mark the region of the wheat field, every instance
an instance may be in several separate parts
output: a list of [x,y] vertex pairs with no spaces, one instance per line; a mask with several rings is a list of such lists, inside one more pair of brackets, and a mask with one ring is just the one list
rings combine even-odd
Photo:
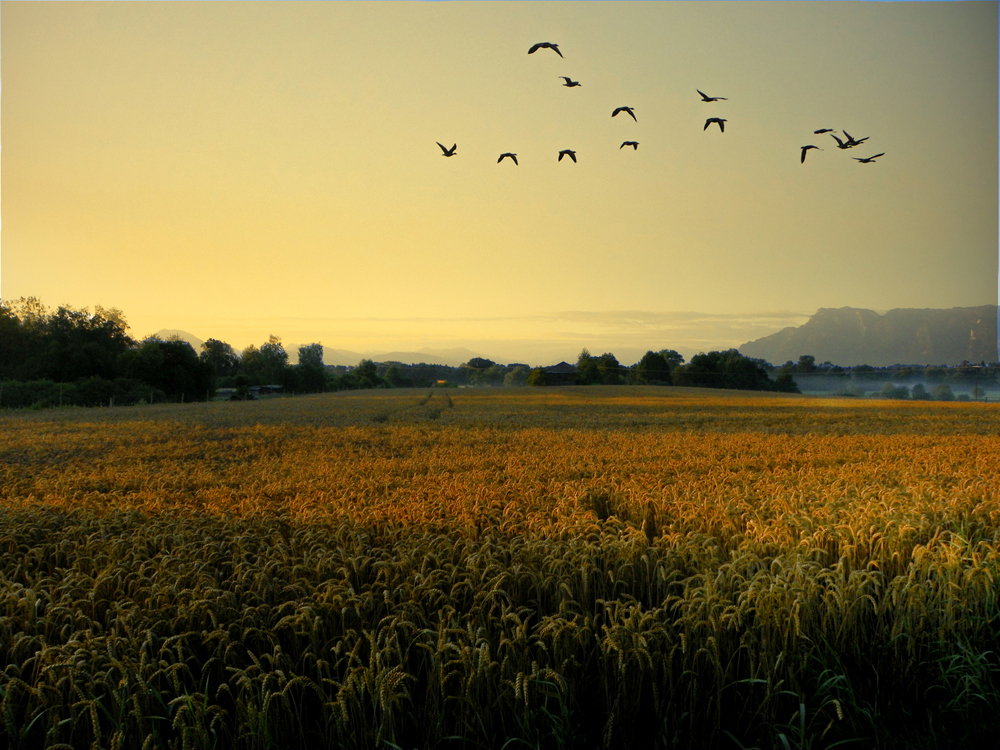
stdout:
[[251,402],[12,412],[0,415],[0,686],[3,742],[9,748],[794,748],[992,747],[1000,714],[1000,407],[994,404],[866,401],[650,387],[366,391]]

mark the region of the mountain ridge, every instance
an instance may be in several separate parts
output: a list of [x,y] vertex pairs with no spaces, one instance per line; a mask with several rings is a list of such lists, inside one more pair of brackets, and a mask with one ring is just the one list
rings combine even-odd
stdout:
[[897,364],[956,365],[962,362],[998,362],[997,325],[997,305],[986,305],[977,307],[933,308],[894,308],[882,314],[866,308],[821,308],[805,323],[743,344],[737,349],[744,355],[779,364],[807,355],[813,355],[818,363],[828,361],[841,366],[871,365],[886,366]]

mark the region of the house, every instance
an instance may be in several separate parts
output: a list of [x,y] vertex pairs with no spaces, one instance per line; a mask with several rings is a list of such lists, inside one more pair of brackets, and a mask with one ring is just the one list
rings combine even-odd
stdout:
[[555,365],[542,368],[546,376],[546,385],[576,385],[578,373],[576,366],[563,361]]

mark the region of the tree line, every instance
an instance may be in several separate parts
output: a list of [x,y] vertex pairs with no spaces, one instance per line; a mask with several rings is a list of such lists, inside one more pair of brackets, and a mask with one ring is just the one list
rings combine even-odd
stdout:
[[[808,381],[810,390],[829,390],[846,395],[862,395],[873,382],[887,383],[880,395],[891,398],[949,398],[950,385],[971,386],[978,390],[1000,382],[1000,366],[964,363],[961,367],[841,367],[804,355],[779,367],[742,355],[735,349],[697,354],[688,362],[675,350],[648,351],[635,365],[622,365],[611,352],[595,356],[583,348],[573,368],[555,373],[553,368],[534,368],[522,363],[500,364],[478,356],[457,367],[440,364],[362,361],[351,367],[325,365],[320,342],[298,347],[298,365],[292,365],[280,338],[273,335],[259,347],[252,345],[238,352],[228,343],[210,337],[198,352],[185,340],[150,337],[138,341],[129,336],[127,320],[120,309],[97,306],[92,311],[63,306],[50,310],[35,297],[0,303],[0,407],[128,404],[211,399],[221,393],[234,399],[251,398],[261,386],[276,386],[291,394],[370,388],[455,386],[590,385],[646,384],[789,392],[799,392],[799,381]],[[911,390],[904,383],[920,380]]]

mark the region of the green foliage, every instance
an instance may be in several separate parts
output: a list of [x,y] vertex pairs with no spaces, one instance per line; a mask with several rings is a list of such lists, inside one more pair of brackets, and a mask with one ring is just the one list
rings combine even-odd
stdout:
[[688,364],[679,366],[672,371],[674,385],[734,389],[772,391],[776,389],[761,361],[749,358],[741,354],[735,348],[723,352],[715,351],[695,355]]
[[533,368],[527,376],[526,381],[526,385],[531,386],[543,386],[547,385],[547,375],[543,368]]
[[210,367],[215,378],[236,376],[240,366],[240,358],[230,344],[211,338],[202,344],[202,350],[199,355],[199,359]]
[[142,381],[164,392],[170,398],[188,401],[205,400],[214,389],[213,376],[210,364],[200,359],[188,342],[177,340],[165,341],[149,337],[137,347],[130,349],[118,357],[118,369],[127,377]]
[[587,348],[584,348],[579,355],[577,363],[577,383],[581,385],[600,384],[602,381],[597,359],[591,356]]
[[504,377],[503,385],[512,387],[527,385],[527,379],[531,370],[525,366],[517,366],[509,371]]
[[299,347],[298,353],[299,359],[296,369],[298,389],[308,392],[323,392],[326,387],[326,371],[323,360],[324,356],[323,347],[319,342]]
[[930,394],[932,399],[940,401],[952,401],[956,399],[950,387],[946,384],[942,383],[932,388]]
[[671,384],[670,365],[663,354],[648,351],[634,368],[634,378],[637,383],[644,384],[667,385]]

